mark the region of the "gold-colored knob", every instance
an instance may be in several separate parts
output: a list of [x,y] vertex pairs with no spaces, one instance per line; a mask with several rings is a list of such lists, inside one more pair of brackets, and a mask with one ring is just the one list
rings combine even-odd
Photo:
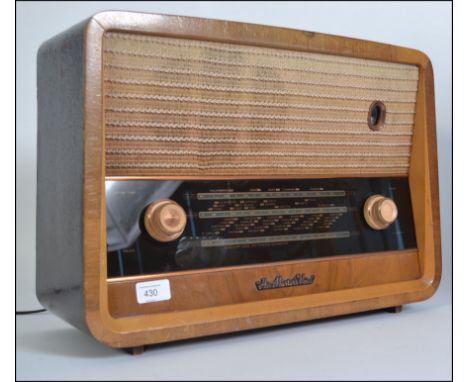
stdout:
[[398,215],[398,209],[396,205],[392,199],[385,197],[381,195],[373,195],[366,200],[364,207],[364,216],[366,221],[370,227],[376,230],[381,230],[386,228],[395,221]]
[[167,199],[162,199],[153,203],[146,209],[144,217],[144,225],[149,235],[156,240],[163,242],[168,242],[177,239],[183,232],[185,228],[187,220],[186,214],[183,208],[175,202]]

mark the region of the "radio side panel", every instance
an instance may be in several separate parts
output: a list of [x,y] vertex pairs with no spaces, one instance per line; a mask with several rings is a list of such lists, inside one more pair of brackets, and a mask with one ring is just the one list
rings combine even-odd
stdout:
[[37,297],[43,306],[80,329],[85,329],[83,314],[83,134],[83,93],[84,27],[87,22],[83,22],[44,43],[40,48],[37,55],[37,89],[38,111],[37,166],[36,290]]

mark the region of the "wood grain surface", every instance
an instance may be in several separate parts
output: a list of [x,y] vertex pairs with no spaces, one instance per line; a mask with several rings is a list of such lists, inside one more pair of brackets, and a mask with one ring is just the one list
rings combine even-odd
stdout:
[[[441,269],[440,234],[434,103],[432,66],[427,56],[416,50],[348,38],[301,31],[248,24],[185,17],[118,12],[103,12],[92,17],[85,28],[84,93],[84,172],[83,211],[84,317],[87,327],[98,340],[112,347],[129,347],[263,327],[395,306],[426,299],[434,293],[440,281]],[[106,33],[125,33],[235,44],[366,60],[417,66],[417,88],[412,141],[408,169],[418,250],[347,257],[219,270],[181,275],[168,275],[179,299],[160,305],[136,306],[130,297],[136,278],[119,281],[107,280],[105,201],[106,155],[103,71],[103,38]],[[281,290],[257,292],[251,289],[258,276],[313,271],[318,279],[315,285]]]

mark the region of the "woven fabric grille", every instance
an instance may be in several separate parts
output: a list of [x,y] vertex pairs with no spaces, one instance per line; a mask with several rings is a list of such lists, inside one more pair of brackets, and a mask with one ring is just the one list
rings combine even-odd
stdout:
[[[220,43],[121,33],[106,33],[104,37],[104,100],[106,148],[106,174],[114,176],[273,175],[312,175],[381,174],[404,175],[408,174],[419,69],[415,66],[320,54]],[[373,101],[382,101],[386,107],[385,126],[379,131],[370,130],[367,123],[369,107]]]

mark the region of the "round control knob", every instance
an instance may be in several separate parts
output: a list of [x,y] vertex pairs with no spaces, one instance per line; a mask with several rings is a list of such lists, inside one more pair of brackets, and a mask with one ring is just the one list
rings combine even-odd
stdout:
[[177,239],[183,232],[185,228],[187,220],[185,212],[181,206],[175,202],[167,199],[162,199],[154,202],[146,209],[144,217],[144,225],[149,235],[156,240],[163,242],[168,242]]
[[386,228],[395,221],[398,215],[398,209],[396,205],[392,199],[385,197],[381,195],[373,195],[368,198],[365,203],[364,208],[364,216],[366,221],[370,227],[376,230],[381,230]]

